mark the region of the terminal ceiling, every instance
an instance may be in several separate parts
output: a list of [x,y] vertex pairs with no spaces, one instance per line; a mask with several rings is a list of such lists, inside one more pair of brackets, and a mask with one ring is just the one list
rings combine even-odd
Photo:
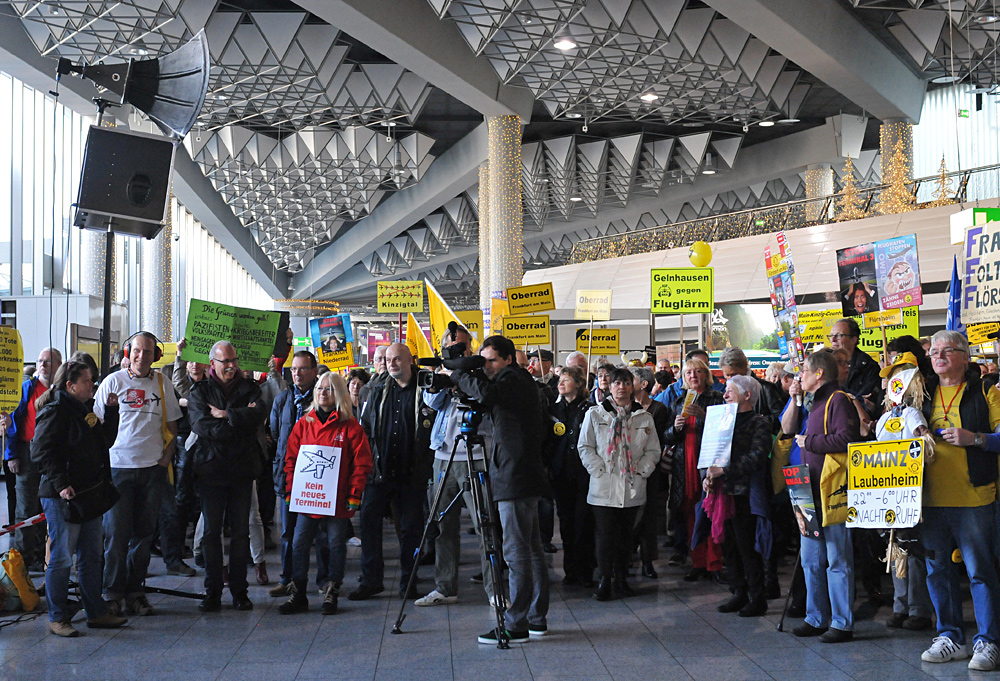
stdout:
[[[927,81],[956,79],[991,94],[996,83],[997,18],[992,1],[959,1],[933,0],[396,0],[376,3],[369,0],[0,0],[0,12],[19,21],[38,55],[84,61],[142,59],[171,52],[204,27],[212,54],[211,90],[197,127],[184,142],[187,151],[238,220],[220,221],[253,235],[253,249],[293,277],[295,297],[328,297],[353,305],[372,302],[377,278],[429,279],[459,304],[477,300],[478,167],[486,158],[484,116],[514,113],[526,121],[522,151],[526,269],[561,264],[579,239],[803,196],[801,173],[810,164],[837,160],[810,156],[812,146],[786,143],[827,128],[826,118],[840,114],[870,116],[858,180],[878,181],[877,120],[916,117]],[[775,175],[759,169],[771,153]],[[753,149],[756,166],[740,164]]]

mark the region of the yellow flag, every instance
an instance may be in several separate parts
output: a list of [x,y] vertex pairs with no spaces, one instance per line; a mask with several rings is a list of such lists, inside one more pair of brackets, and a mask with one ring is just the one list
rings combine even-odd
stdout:
[[408,313],[406,332],[406,344],[415,359],[430,358],[434,358],[434,353],[424,334],[412,313]]
[[[430,317],[431,337],[435,344],[439,343],[447,330],[448,323],[454,321],[461,326],[464,326],[463,322],[444,300],[431,283],[426,281],[428,309]],[[473,352],[478,346],[475,337],[473,337]]]

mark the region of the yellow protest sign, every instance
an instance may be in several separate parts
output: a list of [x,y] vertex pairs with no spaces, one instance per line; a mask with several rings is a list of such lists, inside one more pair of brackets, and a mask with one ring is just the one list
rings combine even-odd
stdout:
[[803,343],[825,343],[830,329],[835,322],[842,317],[842,311],[838,309],[803,311],[799,309],[798,318],[800,329],[800,337]]
[[461,322],[472,335],[477,347],[484,340],[483,335],[483,323],[484,319],[482,310],[469,310],[467,311],[456,311],[456,314]]
[[608,355],[618,355],[620,351],[620,329],[594,329],[592,336],[589,329],[584,328],[576,331],[576,350],[585,353]]
[[353,343],[347,342],[345,350],[329,352],[321,347],[317,349],[319,363],[325,365],[331,370],[355,365],[353,350]]
[[970,345],[978,345],[990,341],[989,334],[1000,331],[1000,323],[994,322],[990,323],[975,324],[965,327]]
[[[829,345],[828,337],[834,324],[844,317],[841,308],[815,311],[799,312],[800,330],[803,324],[808,326],[802,337],[803,342],[822,343]],[[902,308],[901,323],[885,326],[885,341],[889,342],[901,336],[909,335],[919,339],[919,307]],[[877,359],[882,350],[882,333],[880,328],[868,328],[861,331],[858,348]]]
[[176,343],[163,343],[163,353],[160,360],[150,365],[154,368],[161,368],[174,363],[176,357],[177,349]]
[[382,313],[400,313],[423,312],[423,281],[397,281],[383,282],[379,281],[377,285],[377,312]]
[[509,314],[507,301],[505,299],[491,298],[490,334],[502,335],[502,319]]
[[612,290],[576,290],[575,319],[592,319],[600,321],[610,320],[611,312]]
[[555,305],[553,288],[551,282],[517,287],[510,287],[506,290],[509,313],[515,315],[554,310]]
[[506,316],[502,318],[502,335],[509,339],[519,348],[529,344],[534,345],[546,345],[551,344],[551,335],[550,320],[548,315],[533,315],[531,316]]
[[9,326],[0,326],[0,411],[10,414],[18,407],[21,399],[21,387],[24,381],[23,369],[24,365],[23,348],[21,338],[17,329]]
[[902,311],[898,307],[897,309],[885,310],[870,313],[866,313],[862,316],[864,329],[873,329],[882,327],[902,324]]
[[655,268],[651,270],[651,312],[655,314],[692,314],[711,313],[714,307],[713,268],[706,268],[683,267],[681,268]]
[[878,528],[905,528],[914,527],[920,519],[921,513],[924,460],[924,444],[922,439],[853,443],[848,446],[848,500],[847,527]]

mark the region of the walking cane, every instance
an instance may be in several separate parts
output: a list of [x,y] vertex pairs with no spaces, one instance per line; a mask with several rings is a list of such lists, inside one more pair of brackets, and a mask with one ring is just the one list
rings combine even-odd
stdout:
[[801,546],[800,548],[797,557],[795,566],[792,573],[792,579],[789,585],[788,591],[782,612],[780,620],[777,626],[777,632],[783,632],[783,626],[791,598],[793,589],[795,575],[799,568],[801,561]]

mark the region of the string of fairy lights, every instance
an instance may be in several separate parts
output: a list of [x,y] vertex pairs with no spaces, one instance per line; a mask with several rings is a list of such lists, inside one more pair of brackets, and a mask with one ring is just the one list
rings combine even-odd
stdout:
[[492,289],[490,285],[491,263],[490,234],[489,166],[487,161],[479,167],[479,235],[480,309],[487,310],[491,306],[490,293]]

